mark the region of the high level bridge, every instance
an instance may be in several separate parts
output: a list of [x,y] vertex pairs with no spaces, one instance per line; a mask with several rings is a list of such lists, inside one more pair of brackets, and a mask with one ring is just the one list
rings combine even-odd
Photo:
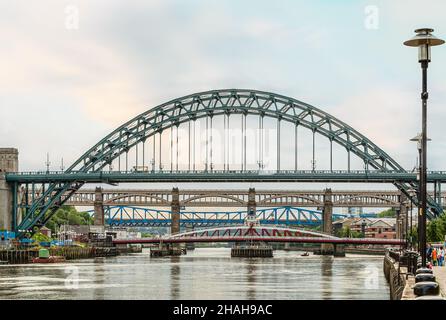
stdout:
[[[0,174],[0,228],[17,231],[19,235],[33,232],[49,220],[57,208],[68,202],[85,184],[93,183],[184,182],[335,182],[369,182],[392,183],[400,191],[404,198],[418,205],[418,182],[416,173],[407,171],[383,150],[366,137],[345,123],[320,109],[295,99],[274,93],[242,89],[224,89],[198,93],[175,99],[150,109],[125,123],[99,141],[63,172],[19,172],[17,150],[4,149],[0,156],[0,169],[7,172]],[[441,185],[446,179],[446,172],[428,172],[428,182],[434,184],[434,193],[428,200],[430,218],[442,212],[441,199]],[[173,218],[180,212],[180,198],[172,198]],[[329,205],[333,200],[333,195],[324,197],[324,216]],[[248,212],[254,209],[255,198],[247,201]]]
[[[323,207],[325,190],[317,190],[286,191],[282,190],[261,190],[252,188],[248,190],[228,190],[178,189],[180,207],[201,207],[228,208],[247,207],[249,195],[253,193],[257,207],[272,207],[287,206],[307,208]],[[80,189],[66,201],[67,205],[92,207],[96,202],[101,201],[104,206],[138,206],[159,207],[170,207],[175,190],[169,189],[109,189],[100,188],[96,189]],[[332,190],[332,197],[333,207],[356,207],[379,208],[399,208],[404,200],[404,194],[399,191],[386,190],[370,191],[346,190]],[[446,193],[442,192],[440,196],[442,207],[446,204]]]

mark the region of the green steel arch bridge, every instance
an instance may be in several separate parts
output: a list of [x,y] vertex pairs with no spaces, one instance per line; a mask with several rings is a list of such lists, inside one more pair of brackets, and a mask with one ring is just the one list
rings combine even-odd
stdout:
[[[125,123],[100,140],[63,172],[6,172],[6,180],[12,191],[12,229],[20,235],[37,230],[49,220],[54,212],[84,185],[90,183],[104,183],[113,184],[129,182],[254,182],[373,182],[392,183],[416,205],[418,204],[418,182],[416,173],[407,171],[385,152],[369,139],[342,121],[315,107],[295,99],[274,93],[241,89],[225,89],[202,92],[175,99],[150,109]],[[265,168],[265,117],[276,121],[275,169]],[[253,117],[258,119],[256,161],[259,168],[254,168],[246,159],[253,154],[247,137],[250,133],[246,120]],[[329,166],[323,169],[316,169],[316,134],[328,140]],[[305,141],[305,148],[310,144],[312,169],[303,171],[299,162],[299,155],[302,151],[298,133],[303,130],[307,131],[312,138]],[[239,128],[239,164],[235,165],[230,160],[232,141],[229,135],[231,123]],[[346,154],[345,168],[341,170],[333,169],[333,144],[339,145]],[[428,182],[433,183],[440,194],[442,182],[446,181],[446,172],[428,172]],[[430,218],[443,212],[435,192],[428,200]],[[215,137],[214,122],[223,120],[222,141],[214,142]],[[197,136],[203,140],[204,159],[196,160]],[[294,159],[294,166],[285,168],[280,156],[284,154]],[[352,156],[360,159],[364,167],[360,170],[353,170],[351,160]],[[286,122],[293,127],[293,134],[281,135],[281,129]],[[224,155],[218,169],[214,162],[216,150]],[[280,149],[283,141],[293,141],[294,148]],[[180,148],[186,149],[185,161],[180,163]],[[198,122],[205,122],[204,133],[196,129]],[[170,168],[164,158],[170,152]],[[146,155],[152,150],[150,160]],[[169,132],[170,141],[165,141]]]

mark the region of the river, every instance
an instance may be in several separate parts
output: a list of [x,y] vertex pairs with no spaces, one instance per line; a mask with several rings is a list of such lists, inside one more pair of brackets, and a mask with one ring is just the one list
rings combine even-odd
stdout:
[[274,258],[230,258],[230,248],[198,248],[181,257],[150,258],[149,249],[144,249],[142,253],[114,257],[79,260],[61,264],[0,265],[0,299],[190,299],[362,299],[389,299],[389,289],[382,271],[383,257],[348,254],[345,258],[311,255],[306,257],[300,256],[301,252],[274,250]]

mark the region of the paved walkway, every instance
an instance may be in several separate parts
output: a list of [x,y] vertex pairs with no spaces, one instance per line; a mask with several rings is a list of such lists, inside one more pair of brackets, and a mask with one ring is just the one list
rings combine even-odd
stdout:
[[446,266],[433,266],[433,270],[434,274],[436,277],[436,279],[440,286],[441,293],[443,297],[446,297]]
[[[413,287],[415,284],[415,280],[414,276],[410,275],[409,275],[404,288],[403,291],[402,295],[401,300],[412,300],[416,298],[415,293],[414,295]],[[407,269],[405,267],[401,267],[400,271],[403,273],[407,273]]]

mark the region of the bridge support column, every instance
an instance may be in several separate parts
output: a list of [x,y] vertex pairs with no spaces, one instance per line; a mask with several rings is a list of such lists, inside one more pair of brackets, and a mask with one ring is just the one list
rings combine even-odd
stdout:
[[[333,204],[332,199],[332,190],[330,189],[325,189],[324,197],[323,218],[322,227],[323,225],[323,232],[329,234],[333,234],[332,225]],[[321,254],[324,255],[330,255],[335,253],[335,249],[336,247],[331,244],[321,244]]]
[[18,214],[13,212],[13,203],[14,199],[13,190],[12,186],[7,183],[5,175],[6,172],[18,172],[18,150],[14,148],[0,148],[0,230],[12,231],[14,229],[13,222],[14,221],[13,216],[16,216]]
[[345,245],[341,244],[336,244],[334,245],[333,246],[333,255],[336,257],[345,257]]
[[12,190],[6,181],[5,177],[5,173],[0,172],[0,230],[12,231],[13,200]]
[[96,187],[95,191],[94,210],[94,225],[97,226],[104,226],[105,224],[104,212],[103,203],[103,197],[102,188],[100,187]]
[[177,188],[173,188],[172,191],[171,213],[171,234],[175,234],[180,232],[180,210],[179,193],[179,189]]
[[[186,245],[186,250],[195,250],[195,243],[193,242],[187,242]],[[194,229],[193,225],[189,224],[186,227],[186,232],[189,232],[194,230]]]
[[255,194],[256,196],[255,188],[249,188],[248,198],[248,202],[247,207],[248,214],[253,215],[255,216],[256,212],[256,203]]
[[249,223],[254,223],[256,219],[256,203],[255,194],[256,196],[255,188],[249,188],[248,198],[247,209],[247,221],[251,222]]
[[408,214],[408,200],[405,194],[401,193],[400,196],[400,206],[398,210],[397,208],[396,227],[396,237],[399,239],[405,239],[406,237],[406,226]]

